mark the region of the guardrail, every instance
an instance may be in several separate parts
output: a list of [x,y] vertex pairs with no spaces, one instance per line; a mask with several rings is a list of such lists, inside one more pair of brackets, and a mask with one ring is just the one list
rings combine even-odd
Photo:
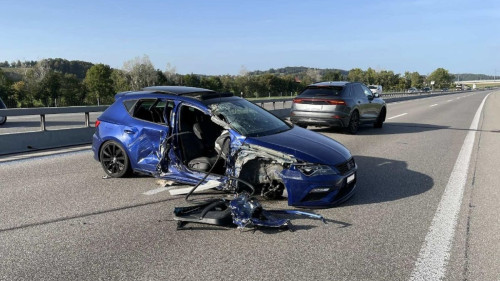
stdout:
[[15,116],[40,115],[40,131],[46,131],[45,115],[54,114],[81,113],[85,113],[85,127],[90,127],[90,121],[89,112],[101,112],[105,110],[108,106],[78,106],[74,107],[54,107],[32,108],[6,109],[0,109],[0,116]]
[[[0,116],[15,116],[36,115],[40,116],[40,131],[13,133],[0,135],[0,155],[52,148],[91,143],[94,128],[90,126],[89,115],[90,112],[102,112],[109,106],[79,106],[81,107],[39,108],[0,109]],[[46,130],[45,115],[54,114],[64,114],[67,113],[85,113],[85,122],[82,127],[65,129],[50,130]],[[426,96],[431,96],[459,93],[464,91],[456,92],[429,92],[407,93],[384,93],[380,96],[389,102]],[[287,115],[289,108],[285,108],[285,104],[292,101],[293,97],[276,99],[259,99],[250,101],[263,107],[266,103],[272,103],[275,114],[282,118]],[[281,109],[275,106],[281,104]]]

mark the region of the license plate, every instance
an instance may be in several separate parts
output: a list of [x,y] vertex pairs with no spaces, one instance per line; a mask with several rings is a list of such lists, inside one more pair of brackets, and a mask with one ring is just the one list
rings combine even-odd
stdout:
[[355,178],[355,174],[353,174],[347,177],[347,183],[348,183],[352,182]]

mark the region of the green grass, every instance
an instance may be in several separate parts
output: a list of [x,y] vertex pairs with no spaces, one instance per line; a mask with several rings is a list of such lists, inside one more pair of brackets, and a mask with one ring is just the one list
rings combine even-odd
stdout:
[[[494,87],[499,87],[500,85],[500,81],[496,82],[482,83],[474,83],[476,84],[476,88]],[[473,87],[473,83],[467,83],[464,85],[467,85],[472,88]]]

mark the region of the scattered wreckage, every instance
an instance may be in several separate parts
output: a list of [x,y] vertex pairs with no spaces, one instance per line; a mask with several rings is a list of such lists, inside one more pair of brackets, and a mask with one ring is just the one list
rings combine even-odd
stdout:
[[[354,192],[357,178],[356,173],[357,167],[351,154],[343,145],[332,139],[315,132],[291,125],[251,102],[231,94],[221,94],[206,89],[176,86],[147,87],[143,91],[119,93],[115,97],[115,102],[98,118],[92,146],[96,160],[100,161],[105,172],[111,177],[121,177],[133,172],[144,173],[183,184],[202,185],[210,183],[211,187],[233,193],[249,191],[268,199],[287,197],[289,206],[313,208],[333,206],[347,200]],[[232,203],[224,202],[229,208]]]
[[188,223],[198,223],[229,227],[235,226],[239,229],[270,228],[287,229],[293,232],[293,228],[290,219],[286,218],[279,218],[274,215],[300,215],[312,218],[319,219],[326,224],[326,220],[321,215],[297,210],[265,210],[257,199],[252,197],[246,192],[236,195],[231,201],[223,198],[202,204],[184,207],[176,207],[174,210],[174,219],[179,222],[177,229],[181,229]]

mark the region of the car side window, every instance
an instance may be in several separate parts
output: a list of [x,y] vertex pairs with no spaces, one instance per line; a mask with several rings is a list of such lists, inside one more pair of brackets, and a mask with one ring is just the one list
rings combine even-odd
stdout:
[[127,100],[123,102],[123,104],[125,107],[128,113],[133,114],[133,110],[135,103],[136,105],[137,100],[133,99],[135,100]]
[[366,97],[362,88],[360,84],[355,84],[352,86],[353,94],[354,92],[354,97],[359,98],[364,98]]
[[352,96],[351,91],[352,91],[352,87],[350,85],[346,85],[343,90],[342,92],[342,96],[344,97],[348,97]]
[[[159,99],[144,99],[137,101],[132,114],[133,117],[139,119],[159,124],[165,124],[164,115],[164,111],[167,106],[167,101]],[[167,115],[170,116],[170,113]]]
[[373,95],[373,94],[369,88],[364,85],[360,85],[364,94],[367,98],[370,97],[374,96]]

